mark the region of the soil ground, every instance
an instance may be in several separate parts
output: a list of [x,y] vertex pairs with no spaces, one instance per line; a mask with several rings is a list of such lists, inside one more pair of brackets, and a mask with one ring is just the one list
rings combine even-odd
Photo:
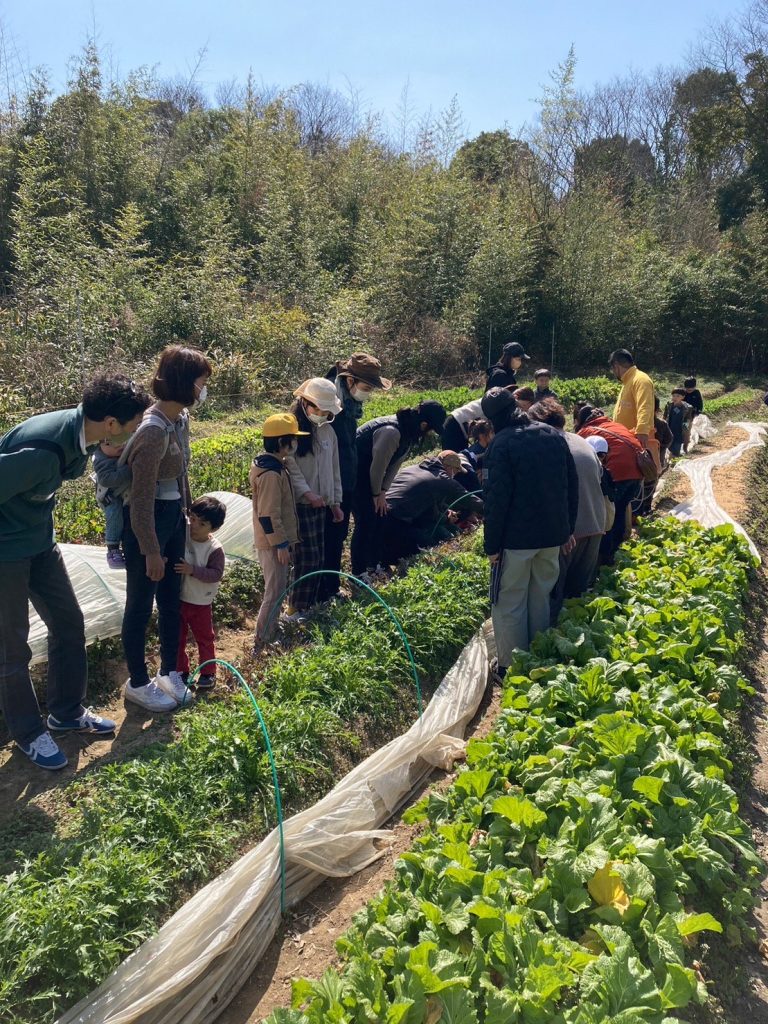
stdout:
[[[41,772],[10,741],[3,723],[0,724],[0,825],[25,808],[26,825],[33,824],[36,831],[51,831],[54,823],[49,820],[56,810],[62,786],[96,765],[134,757],[149,744],[169,742],[174,733],[174,719],[166,714],[155,716],[134,704],[126,703],[122,696],[122,685],[128,675],[125,663],[119,658],[105,660],[100,666],[100,677],[96,682],[99,691],[111,694],[108,700],[98,702],[97,712],[116,721],[117,727],[114,735],[103,739],[81,734],[63,734],[56,739],[69,761],[68,767],[59,772]],[[250,654],[254,626],[250,622],[245,630],[221,630],[217,639],[217,655],[240,666],[253,664]],[[219,687],[225,687],[226,683],[220,678]]]

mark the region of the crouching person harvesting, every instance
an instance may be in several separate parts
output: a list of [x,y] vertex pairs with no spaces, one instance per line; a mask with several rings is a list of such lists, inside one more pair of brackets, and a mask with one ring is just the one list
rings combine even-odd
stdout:
[[[118,446],[137,428],[147,404],[147,395],[124,375],[101,375],[86,386],[81,404],[74,408],[33,416],[0,438],[0,594],[0,706],[12,739],[35,765],[52,771],[67,766],[67,759],[47,731],[80,731],[100,735],[112,733],[116,724],[84,707],[87,679],[84,620],[59,549],[54,539],[53,514],[56,493],[63,482],[83,475],[90,455],[102,440]],[[47,723],[42,718],[29,673],[29,601],[48,628]]]

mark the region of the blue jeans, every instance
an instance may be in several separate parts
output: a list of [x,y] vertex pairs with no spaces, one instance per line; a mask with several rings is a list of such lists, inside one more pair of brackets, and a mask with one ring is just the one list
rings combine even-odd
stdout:
[[123,506],[122,499],[113,497],[112,502],[104,507],[104,511],[106,524],[105,537],[107,545],[119,545],[122,537],[124,523]]
[[155,504],[154,526],[160,547],[160,552],[166,559],[166,572],[159,582],[152,581],[146,574],[146,561],[130,524],[130,506],[124,506],[123,551],[126,563],[126,602],[122,627],[122,641],[131,682],[134,687],[146,685],[150,679],[145,657],[146,631],[155,601],[157,605],[161,661],[160,672],[166,675],[176,669],[180,627],[180,597],[182,576],[174,571],[174,565],[185,557],[186,527],[180,500],[157,500]]
[[0,591],[0,706],[11,738],[26,745],[46,731],[29,673],[31,653],[28,643],[30,601],[48,628],[47,710],[61,721],[77,718],[82,714],[87,682],[87,667],[84,620],[58,545],[45,552],[22,560],[0,563],[3,581]]

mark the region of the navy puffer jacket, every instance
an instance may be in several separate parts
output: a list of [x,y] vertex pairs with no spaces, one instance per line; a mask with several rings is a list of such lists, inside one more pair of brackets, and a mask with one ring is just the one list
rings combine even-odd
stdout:
[[578,510],[578,481],[575,463],[563,434],[547,424],[527,421],[527,417],[523,421],[504,428],[498,432],[488,449],[485,461],[486,478],[484,488],[485,518],[484,541],[486,554],[496,554],[505,549],[538,549],[562,545],[573,534]]

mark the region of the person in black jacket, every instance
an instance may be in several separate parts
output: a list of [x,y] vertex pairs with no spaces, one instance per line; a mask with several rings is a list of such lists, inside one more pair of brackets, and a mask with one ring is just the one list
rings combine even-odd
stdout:
[[452,451],[443,451],[438,456],[426,459],[417,465],[404,468],[396,476],[386,494],[388,510],[385,518],[381,521],[382,539],[382,564],[392,565],[400,559],[417,553],[419,549],[431,546],[447,538],[452,532],[448,527],[450,510],[459,514],[463,512],[482,514],[483,504],[479,497],[471,494],[454,478],[463,468],[458,454]]
[[395,415],[380,417],[369,421],[359,428],[356,435],[357,464],[357,478],[352,507],[355,522],[351,545],[352,573],[357,576],[377,566],[381,558],[380,547],[381,538],[380,521],[387,513],[386,492],[410,451],[422,442],[430,432],[439,434],[446,417],[445,408],[435,400],[426,400],[414,408],[400,409]]
[[483,412],[490,420],[496,433],[485,462],[484,510],[485,520],[484,543],[491,565],[492,618],[498,653],[498,674],[503,677],[516,649],[526,650],[537,632],[549,627],[550,595],[559,577],[559,553],[569,554],[574,545],[574,531],[578,509],[578,481],[574,459],[562,434],[547,424],[530,421],[527,415],[518,411],[513,395],[505,389],[493,389],[483,397]]
[[486,393],[493,387],[514,387],[517,383],[515,373],[521,366],[524,360],[529,360],[530,356],[526,354],[524,347],[520,343],[511,342],[504,345],[498,362],[487,368],[486,373],[487,377],[485,389]]
[[536,388],[534,394],[535,402],[541,402],[549,398],[559,401],[558,395],[550,388],[551,374],[549,370],[545,368],[541,368],[535,371],[534,377]]
[[[329,509],[326,519],[324,537],[324,559],[322,568],[336,573],[340,572],[344,544],[349,532],[350,518],[357,479],[357,455],[356,436],[358,424],[363,414],[364,403],[378,390],[389,391],[393,382],[381,376],[381,361],[366,353],[358,352],[345,361],[338,362],[325,376],[336,384],[337,394],[342,404],[342,412],[335,415],[332,426],[337,438],[343,497],[341,507],[344,517],[341,522],[335,523]],[[318,601],[329,600],[339,595],[340,577],[329,573],[321,577],[318,589]]]
[[703,397],[700,390],[697,387],[697,379],[694,377],[688,377],[684,379],[683,387],[686,393],[684,401],[694,409],[694,413],[693,420],[697,416],[703,413],[704,407]]

